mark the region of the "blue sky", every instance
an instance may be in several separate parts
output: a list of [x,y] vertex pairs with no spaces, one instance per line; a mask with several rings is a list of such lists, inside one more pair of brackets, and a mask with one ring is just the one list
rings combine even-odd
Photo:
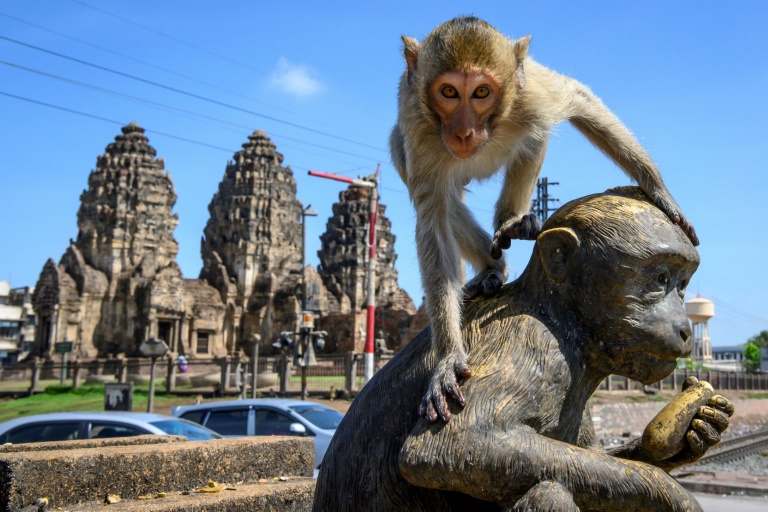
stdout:
[[[400,34],[423,38],[436,24],[463,13],[482,17],[513,38],[532,34],[531,55],[542,64],[586,83],[630,127],[659,165],[667,185],[700,234],[702,263],[689,288],[688,299],[700,294],[716,302],[716,315],[710,324],[713,345],[739,344],[768,326],[765,222],[768,187],[766,127],[768,79],[768,4],[761,2],[482,2],[327,2],[39,0],[0,1],[0,37],[0,54],[0,189],[2,193],[2,241],[0,245],[0,277],[15,286],[34,285],[47,258],[58,260],[77,231],[76,210],[96,158],[130,120],[141,124],[172,176],[177,192],[179,263],[186,277],[197,277],[201,264],[198,245],[208,216],[207,208],[228,161],[255,128],[267,131],[295,173],[299,198],[321,214],[308,220],[307,262],[316,265],[319,239],[343,184],[306,176],[309,169],[355,176],[371,174],[382,163],[381,195],[396,234],[400,283],[419,304],[422,296],[417,269],[412,206],[386,151],[388,133],[396,118],[396,85],[403,68]],[[542,175],[561,184],[550,191],[563,202],[630,182],[623,173],[566,123],[553,133]],[[467,202],[488,230],[500,180],[472,186]],[[512,276],[522,271],[530,255],[531,242],[516,242],[507,254]],[[70,60],[77,59],[118,72],[110,72]],[[70,57],[66,59],[19,43]],[[60,108],[103,118],[86,117]]]

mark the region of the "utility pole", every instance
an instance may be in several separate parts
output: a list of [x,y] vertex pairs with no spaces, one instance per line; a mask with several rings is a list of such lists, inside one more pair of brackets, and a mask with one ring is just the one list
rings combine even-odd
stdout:
[[532,202],[531,211],[533,213],[543,222],[547,220],[549,213],[554,211],[558,208],[549,208],[549,202],[559,202],[560,199],[549,197],[548,186],[553,185],[551,186],[559,185],[559,182],[549,182],[547,177],[538,178],[536,190],[537,190],[536,197]]
[[374,369],[374,339],[375,317],[375,291],[376,225],[378,210],[378,196],[377,187],[380,164],[378,164],[375,176],[371,179],[355,179],[328,173],[324,173],[316,171],[309,171],[309,175],[340,181],[353,185],[370,189],[369,206],[369,228],[368,238],[369,256],[367,274],[367,319],[366,340],[364,352],[365,370],[365,384],[373,377]]

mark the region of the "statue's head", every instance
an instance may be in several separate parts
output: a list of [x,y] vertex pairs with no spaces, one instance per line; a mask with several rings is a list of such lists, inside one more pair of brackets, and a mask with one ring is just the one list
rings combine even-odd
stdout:
[[624,187],[572,201],[562,206],[544,225],[533,254],[543,289],[552,297],[554,310],[563,312],[580,332],[588,359],[595,367],[647,383],[654,382],[667,375],[675,368],[677,358],[687,356],[693,347],[691,328],[683,307],[683,299],[686,288],[699,263],[699,254],[684,233],[636,187]]

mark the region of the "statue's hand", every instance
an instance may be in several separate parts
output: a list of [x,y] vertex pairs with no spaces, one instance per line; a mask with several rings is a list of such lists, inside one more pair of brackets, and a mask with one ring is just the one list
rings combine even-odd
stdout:
[[667,470],[696,461],[704,455],[709,448],[720,441],[720,434],[729,426],[729,418],[734,412],[734,405],[722,395],[715,395],[710,384],[691,376],[683,383],[683,392],[670,402],[647,426],[642,439],[643,450],[650,459]]

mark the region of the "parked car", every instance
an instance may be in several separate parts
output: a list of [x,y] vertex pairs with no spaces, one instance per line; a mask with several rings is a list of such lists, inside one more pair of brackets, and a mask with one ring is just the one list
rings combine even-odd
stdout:
[[324,405],[309,401],[281,399],[247,399],[215,402],[186,406],[177,406],[172,409],[172,415],[198,423],[211,429],[224,436],[265,435],[310,436],[314,439],[315,448],[314,467],[318,469],[332,437],[343,417],[341,413]]
[[182,435],[191,440],[205,440],[222,438],[220,434],[192,422],[171,416],[159,414],[112,411],[108,412],[65,412],[41,414],[26,416],[0,423],[0,444],[11,443],[15,444],[83,439],[100,439],[150,434],[161,435]]

